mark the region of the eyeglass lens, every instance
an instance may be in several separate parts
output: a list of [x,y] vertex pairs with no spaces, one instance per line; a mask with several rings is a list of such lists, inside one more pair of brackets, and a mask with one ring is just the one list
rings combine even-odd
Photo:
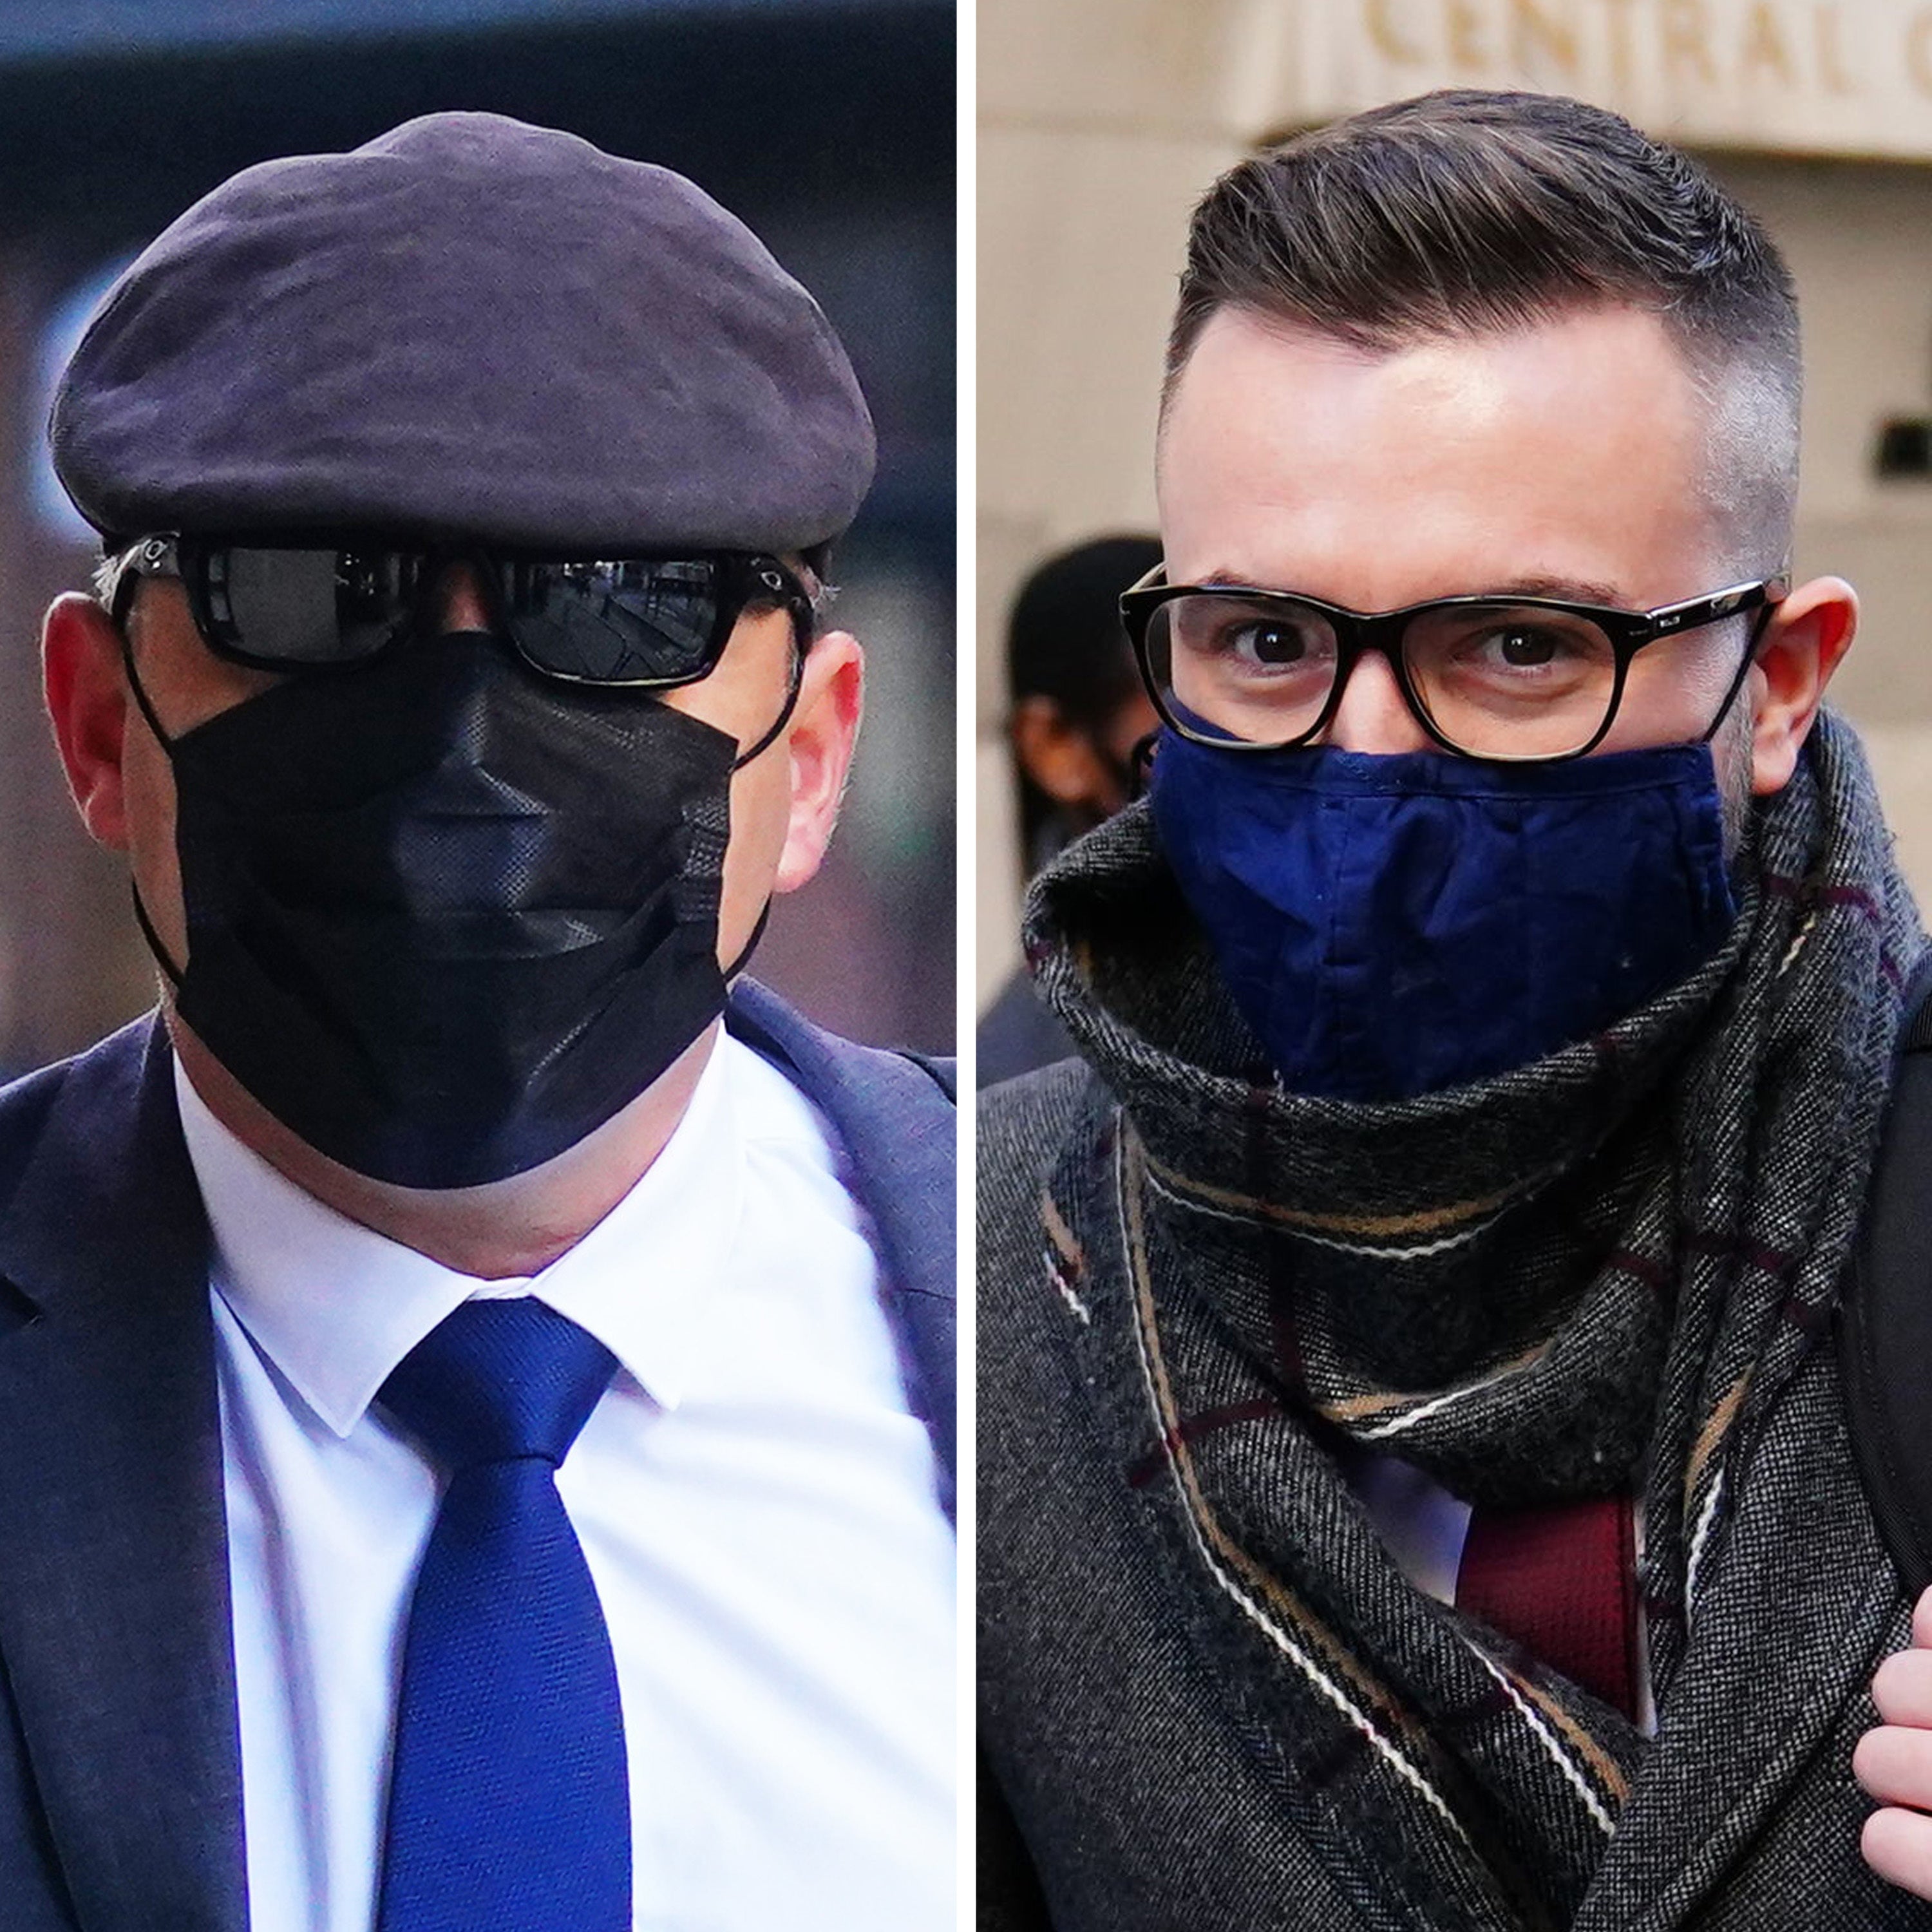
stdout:
[[[1478,756],[1554,756],[1580,750],[1598,735],[1616,700],[1618,654],[1605,631],[1576,614],[1498,602],[1426,608],[1408,620],[1400,645],[1403,669],[1414,698],[1439,735],[1462,751]],[[1291,743],[1314,731],[1330,700],[1341,657],[1335,625],[1322,610],[1290,598],[1251,598],[1204,592],[1178,596],[1157,606],[1147,627],[1147,654],[1152,674],[1172,713],[1197,735],[1270,746]]]
[[412,560],[394,553],[359,554],[323,550],[278,550],[237,546],[211,548],[203,561],[202,586],[209,615],[223,640],[257,656],[298,667],[350,664],[380,650],[392,639],[411,609],[416,580]]
[[567,678],[614,682],[666,681],[685,677],[707,660],[718,620],[719,600],[717,567],[706,560],[628,561],[541,565],[507,562],[500,567],[503,606],[520,645],[543,668]]
[[[669,684],[703,674],[716,647],[724,590],[714,559],[566,562],[496,561],[490,566],[501,613],[520,650],[538,669],[567,680],[611,683]],[[434,559],[426,554],[388,550],[284,549],[238,545],[211,547],[198,558],[199,590],[217,644],[254,660],[301,669],[355,664],[386,648],[415,617]]]

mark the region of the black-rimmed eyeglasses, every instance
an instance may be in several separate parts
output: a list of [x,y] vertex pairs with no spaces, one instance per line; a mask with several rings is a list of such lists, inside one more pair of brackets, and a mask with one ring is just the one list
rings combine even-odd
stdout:
[[1730,686],[1704,736],[1712,734],[1736,697],[1772,612],[1790,586],[1780,575],[1644,612],[1534,596],[1480,596],[1446,598],[1384,613],[1362,614],[1300,595],[1236,585],[1169,585],[1159,567],[1120,598],[1121,616],[1156,708],[1168,726],[1193,741],[1245,752],[1286,748],[1313,742],[1332,724],[1349,676],[1365,651],[1380,651],[1389,662],[1409,710],[1435,742],[1462,755],[1499,760],[1553,760],[1582,756],[1600,743],[1616,717],[1636,654],[1648,645],[1753,611],[1760,613]]

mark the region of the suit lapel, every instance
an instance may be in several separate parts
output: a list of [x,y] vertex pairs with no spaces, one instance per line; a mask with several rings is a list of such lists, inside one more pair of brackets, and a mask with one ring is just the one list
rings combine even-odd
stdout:
[[0,1646],[56,1854],[87,1932],[173,1928],[182,1932],[242,1932],[246,1923],[240,1774],[206,1222],[178,1129],[168,1047],[152,1021],[118,1035],[68,1068],[44,1075],[13,1098],[15,1120],[46,1094],[38,1133],[0,1224]]
[[956,1474],[956,1110],[928,1070],[902,1055],[856,1046],[818,1030],[754,982],[741,981],[734,992],[727,1024],[750,1045],[790,1066],[797,1085],[829,1118],[851,1162],[853,1190],[872,1220],[884,1280],[884,1304],[899,1345],[911,1407],[926,1424],[944,1480],[944,1503],[951,1514]]
[[[246,1932],[241,1780],[214,1342],[208,1299],[208,1234],[176,1114],[170,1055],[158,1024],[149,1020],[15,1090],[0,1120],[0,1174],[18,1174],[0,1216],[0,1647],[53,1847],[86,1932]],[[762,989],[746,986],[733,998],[732,1029],[794,1070],[798,1085],[830,1118],[852,1162],[854,1190],[872,1221],[911,1404],[928,1427],[951,1502],[955,1465],[954,1270],[956,1142],[952,1112],[928,1072],[900,1056],[851,1046],[814,1028]]]

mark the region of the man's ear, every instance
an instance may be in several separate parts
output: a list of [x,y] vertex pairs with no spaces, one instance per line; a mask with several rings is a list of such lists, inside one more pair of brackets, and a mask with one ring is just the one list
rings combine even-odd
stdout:
[[49,609],[44,622],[42,651],[45,699],[70,788],[86,829],[96,841],[118,851],[128,849],[128,835],[123,770],[124,736],[131,700],[125,677],[118,631],[98,602],[77,592],[60,596]]
[[1766,628],[1748,684],[1752,698],[1753,790],[1760,796],[1775,794],[1788,784],[1831,677],[1853,640],[1858,617],[1857,595],[1849,584],[1836,577],[1814,578],[1793,590],[1777,608]]
[[860,646],[848,633],[830,632],[815,640],[805,658],[797,704],[778,747],[789,760],[791,800],[789,824],[774,883],[775,892],[789,892],[805,884],[818,872],[836,823],[860,728],[863,700],[863,658]]

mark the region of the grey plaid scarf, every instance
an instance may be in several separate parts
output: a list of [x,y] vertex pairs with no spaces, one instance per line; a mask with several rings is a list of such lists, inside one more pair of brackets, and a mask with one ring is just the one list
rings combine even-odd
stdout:
[[[1044,992],[1121,1106],[1108,1133],[1114,1214],[1095,1220],[1046,1198],[1046,1226],[1066,1276],[1114,1276],[1130,1317],[1146,1452],[1132,1480],[1167,1492],[1175,1558],[1203,1578],[1198,1601],[1238,1668],[1280,1682],[1298,1780],[1334,1858],[1409,1864],[1450,1923],[1621,1926],[1630,1904],[1687,1876],[1821,1768],[1805,1761],[1834,1723],[1844,1673],[1898,1618],[1891,1580],[1846,1596],[1846,1566],[1874,1568],[1870,1527],[1852,1490],[1826,1334],[1876,1143],[1905,975],[1923,944],[1854,739],[1826,718],[1794,782],[1758,814],[1737,925],[1724,951],[1691,980],[1598,1038],[1476,1088],[1381,1106],[1306,1099],[1280,1092],[1215,976],[1138,811],[1082,844],[1040,883],[1029,908],[1028,946]],[[1687,1804],[1660,1817],[1631,1802],[1654,1746],[1622,1716],[1484,1628],[1421,1597],[1396,1570],[1336,1472],[1338,1438],[1409,1459],[1470,1500],[1503,1503],[1641,1490],[1646,1532],[1640,1584],[1660,1720],[1708,1749],[1718,1787],[1756,1780],[1714,1827]],[[1758,1688],[1749,1709],[1753,1654],[1796,1701]]]

